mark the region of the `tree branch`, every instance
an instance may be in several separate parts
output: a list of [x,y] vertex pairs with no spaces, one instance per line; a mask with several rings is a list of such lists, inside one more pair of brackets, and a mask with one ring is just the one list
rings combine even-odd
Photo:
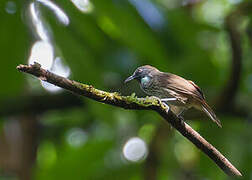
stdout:
[[95,89],[92,85],[88,85],[84,84],[59,76],[41,68],[40,64],[36,63],[33,65],[20,65],[16,67],[19,71],[34,75],[40,79],[48,82],[77,94],[87,97],[96,101],[126,109],[139,110],[152,110],[158,113],[168,122],[184,136],[209,157],[228,175],[233,176],[243,176],[222,154],[213,146],[209,143],[194,130],[186,123],[175,115],[170,111],[167,114],[166,108],[158,99],[150,97],[144,98],[138,98],[133,95],[131,96],[122,96],[117,93],[111,93]]

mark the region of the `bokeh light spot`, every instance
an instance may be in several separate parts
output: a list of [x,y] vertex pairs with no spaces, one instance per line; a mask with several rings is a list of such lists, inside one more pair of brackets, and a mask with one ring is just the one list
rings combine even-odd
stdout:
[[34,62],[38,62],[42,67],[42,68],[49,69],[52,67],[54,55],[54,51],[52,46],[49,42],[43,41],[38,41],[34,43],[32,47],[30,56],[28,62],[28,64],[34,64]]
[[48,27],[44,27],[46,26],[42,23],[39,11],[35,4],[36,3],[31,3],[29,7],[30,14],[31,16],[31,20],[36,32],[36,35],[42,40],[46,41],[50,41],[50,37],[47,28],[48,30]]
[[224,20],[225,12],[225,8],[226,8],[224,4],[220,2],[214,1],[207,1],[203,4],[202,9],[203,17],[205,21],[214,26],[219,27],[223,24]]
[[37,0],[37,2],[39,2],[50,9],[55,14],[57,18],[62,24],[66,26],[69,25],[70,21],[67,15],[64,11],[51,1],[47,0]]
[[8,14],[15,14],[17,9],[16,3],[13,1],[8,1],[6,4],[5,9]]
[[123,156],[129,161],[136,162],[142,160],[147,157],[148,152],[146,144],[143,140],[137,137],[132,137],[134,138],[129,139],[124,146],[123,151]]
[[87,138],[87,133],[80,128],[74,128],[72,129],[67,132],[66,139],[69,145],[76,148],[79,147],[80,147],[86,142],[88,137]]
[[85,13],[89,13],[93,11],[93,6],[90,2],[89,0],[71,0],[71,1],[75,6],[75,7],[81,11],[81,12]]

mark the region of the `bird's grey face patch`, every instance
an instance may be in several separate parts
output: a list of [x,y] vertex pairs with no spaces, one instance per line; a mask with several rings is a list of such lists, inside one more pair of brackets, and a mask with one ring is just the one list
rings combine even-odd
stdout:
[[146,86],[150,81],[150,77],[149,76],[145,76],[141,78],[141,84],[142,86]]

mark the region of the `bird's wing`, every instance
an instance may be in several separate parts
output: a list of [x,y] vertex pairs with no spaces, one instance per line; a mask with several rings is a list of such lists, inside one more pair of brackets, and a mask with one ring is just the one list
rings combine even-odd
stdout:
[[205,99],[203,94],[199,87],[193,82],[191,81],[189,81],[181,77],[174,74],[168,73],[161,73],[160,76],[162,76],[158,78],[160,82],[160,85],[164,87],[165,88],[171,89],[171,90],[176,92],[178,93],[182,93],[186,95],[192,95],[196,98],[203,99]]
[[197,90],[201,95],[203,98],[204,100],[205,98],[205,97],[202,91],[199,86],[194,83],[193,81],[189,80],[187,81],[192,84]]

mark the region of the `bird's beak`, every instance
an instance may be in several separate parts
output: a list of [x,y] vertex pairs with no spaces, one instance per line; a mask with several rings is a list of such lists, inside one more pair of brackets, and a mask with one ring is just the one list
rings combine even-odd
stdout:
[[136,78],[136,77],[133,73],[133,75],[127,78],[124,82],[125,83],[126,83]]

